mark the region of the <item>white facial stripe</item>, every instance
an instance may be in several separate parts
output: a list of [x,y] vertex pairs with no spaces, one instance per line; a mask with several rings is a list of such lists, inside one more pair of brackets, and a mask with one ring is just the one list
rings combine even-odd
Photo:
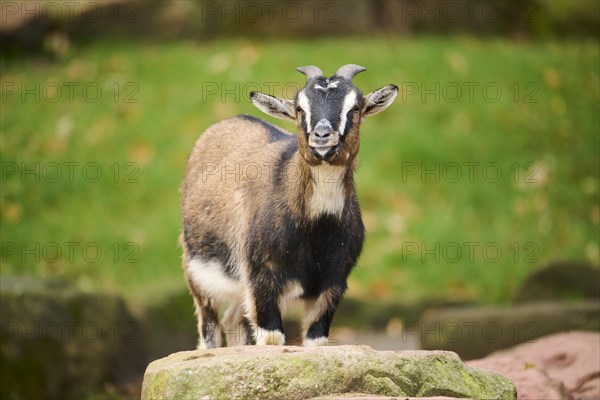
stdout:
[[312,131],[311,126],[311,121],[310,104],[308,98],[303,91],[299,93],[298,99],[298,103],[300,107],[304,110],[307,127],[307,131],[310,132]]
[[343,135],[347,120],[347,114],[350,110],[355,104],[357,95],[355,91],[351,91],[345,96],[340,117],[340,124],[338,130],[341,136]]

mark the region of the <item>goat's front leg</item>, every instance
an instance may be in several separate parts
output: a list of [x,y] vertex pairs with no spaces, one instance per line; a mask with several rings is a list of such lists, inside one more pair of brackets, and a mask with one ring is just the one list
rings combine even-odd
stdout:
[[281,314],[279,307],[279,293],[274,292],[271,288],[262,286],[256,286],[247,294],[246,305],[246,310],[251,312],[247,313],[254,328],[254,337],[256,345],[283,345],[285,342],[285,338]]
[[330,288],[323,292],[315,300],[309,300],[305,302],[305,314],[303,324],[304,336],[302,345],[306,347],[322,346],[328,344],[330,326],[336,309],[343,294],[343,289],[337,288]]

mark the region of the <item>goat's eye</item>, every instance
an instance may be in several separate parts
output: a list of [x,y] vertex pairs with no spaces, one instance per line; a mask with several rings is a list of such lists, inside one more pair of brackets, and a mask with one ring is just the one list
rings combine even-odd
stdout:
[[301,107],[299,106],[297,106],[295,110],[297,114],[298,113],[301,113],[303,111]]

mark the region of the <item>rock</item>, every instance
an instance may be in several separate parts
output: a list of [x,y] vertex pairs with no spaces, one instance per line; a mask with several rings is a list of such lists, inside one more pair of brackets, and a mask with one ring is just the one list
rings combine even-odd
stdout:
[[515,299],[518,302],[564,299],[571,300],[600,299],[600,268],[591,264],[583,262],[556,262],[534,272],[526,279],[517,293]]
[[467,367],[456,354],[449,352],[403,351],[376,351],[366,346],[338,346],[311,348],[296,347],[248,346],[179,352],[153,362],[146,369],[142,391],[142,400],[159,399],[266,399],[281,398],[290,400],[348,393],[357,393],[382,396],[446,396],[454,398],[497,399],[514,399],[516,395],[514,385],[506,378],[493,372]]
[[[600,304],[596,301],[570,303],[560,302],[548,302],[526,303],[521,305],[501,307],[466,307],[431,310],[424,314],[418,328],[423,350],[445,350],[457,352],[461,358],[469,360],[482,357],[494,351],[506,348],[553,333],[571,330],[591,330],[595,331],[600,329]],[[406,328],[416,332],[415,327],[407,326]]]
[[550,400],[557,399],[584,400],[582,399],[600,399],[600,333],[594,332],[569,332],[547,336],[530,343],[523,344],[511,349],[498,352],[483,359],[470,361],[467,365],[496,371],[512,379],[517,387],[518,398],[524,400],[536,400],[541,398]]
[[380,396],[364,394],[348,394],[344,395],[333,395],[331,396],[317,397],[309,400],[470,400],[468,399],[460,399],[443,396],[427,397],[403,397],[400,399],[396,397]]
[[62,399],[80,399],[95,391],[102,390],[105,384],[116,386],[129,383],[130,373],[144,359],[140,357],[140,331],[121,298],[108,294],[83,292],[60,282],[36,279],[3,277],[0,283],[0,321],[2,329],[0,339],[0,398],[22,399],[29,398]]
[[511,379],[517,388],[518,400],[525,400],[529,399],[534,400],[544,399],[545,400],[566,399],[564,388],[556,381],[549,377],[547,373],[540,366],[525,360],[517,358],[499,358],[488,356],[492,358],[468,361],[469,365],[499,372]]

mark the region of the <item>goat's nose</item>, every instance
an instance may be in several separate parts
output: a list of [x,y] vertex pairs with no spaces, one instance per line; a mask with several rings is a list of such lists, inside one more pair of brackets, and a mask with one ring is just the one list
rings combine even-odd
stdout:
[[323,125],[315,128],[314,132],[316,136],[321,138],[325,138],[331,135],[333,131],[331,127]]
[[331,124],[327,119],[323,118],[319,120],[319,121],[315,127],[314,132],[317,137],[321,138],[325,138],[329,136],[333,133],[333,130]]

